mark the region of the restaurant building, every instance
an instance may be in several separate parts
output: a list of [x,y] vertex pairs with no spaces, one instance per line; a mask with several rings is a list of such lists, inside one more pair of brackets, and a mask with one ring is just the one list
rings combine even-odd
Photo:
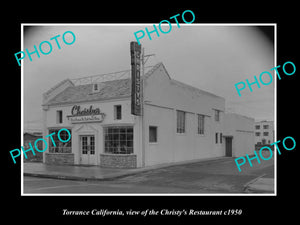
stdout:
[[[240,127],[225,126],[225,120],[229,117],[225,113],[225,99],[221,97],[172,79],[162,62],[154,66],[141,77],[143,88],[143,102],[142,115],[132,115],[132,78],[124,78],[98,82],[94,81],[84,84],[78,84],[68,79],[64,80],[43,94],[43,138],[48,140],[49,146],[43,158],[45,164],[98,165],[102,167],[129,168],[145,167],[158,164],[169,163],[225,156],[236,156],[240,150],[243,154],[254,152],[254,138],[253,134],[254,120],[250,118],[231,116],[230,124],[236,124]],[[71,140],[66,143],[60,142],[57,136],[52,136],[55,144],[46,136],[54,132],[56,133],[62,128],[67,128],[71,134]],[[68,139],[68,134],[65,130],[60,133],[61,139]],[[235,144],[246,139],[245,145],[238,145],[240,149],[234,149]],[[235,136],[238,129],[241,136]],[[244,126],[243,119],[249,121]]]

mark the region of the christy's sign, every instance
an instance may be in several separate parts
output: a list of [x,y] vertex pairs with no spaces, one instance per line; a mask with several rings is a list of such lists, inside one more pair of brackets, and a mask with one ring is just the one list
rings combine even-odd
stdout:
[[101,112],[99,108],[93,108],[92,104],[89,108],[85,108],[81,109],[81,107],[77,105],[74,105],[71,110],[71,115],[69,115],[67,116],[71,123],[77,123],[96,122],[101,122],[104,120],[105,116],[106,115],[102,112]]
[[139,116],[143,115],[142,114],[141,103],[142,105],[141,87],[140,68],[140,64],[141,46],[136,42],[132,42],[130,43],[131,63],[131,77],[132,81],[131,96],[131,114]]

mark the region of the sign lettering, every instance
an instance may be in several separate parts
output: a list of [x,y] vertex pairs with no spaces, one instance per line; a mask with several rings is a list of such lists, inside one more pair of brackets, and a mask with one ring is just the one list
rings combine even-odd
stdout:
[[141,46],[140,44],[139,46],[137,42],[132,42],[130,43],[131,63],[131,77],[132,81],[131,96],[131,114],[135,115],[140,116],[142,115],[141,102],[141,87],[140,68],[140,62]]
[[104,120],[105,116],[105,114],[101,112],[99,108],[93,108],[92,104],[89,108],[85,108],[81,109],[81,107],[77,105],[74,105],[71,110],[71,115],[69,115],[67,116],[71,123],[75,123],[94,122],[101,122]]

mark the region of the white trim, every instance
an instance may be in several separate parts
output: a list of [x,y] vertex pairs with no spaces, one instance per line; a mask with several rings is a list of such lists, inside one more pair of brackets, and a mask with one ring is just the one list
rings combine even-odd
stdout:
[[112,102],[119,101],[124,101],[129,100],[129,102],[131,98],[130,96],[126,96],[126,97],[119,98],[121,97],[115,98],[111,98],[100,100],[81,101],[74,102],[60,103],[44,104],[41,106],[48,106],[50,108],[59,107],[68,106],[80,103],[89,104],[95,104],[95,102],[100,103]]
[[165,106],[155,104],[151,103],[145,102],[145,105],[153,106],[154,107],[163,108],[171,110],[182,111],[186,113],[194,114],[198,114],[203,115],[207,117],[211,117],[211,115],[201,113],[197,112],[188,111],[179,109],[177,108]]
[[[274,134],[273,138],[275,141],[276,143],[277,139],[277,79],[273,79],[275,80],[274,87],[274,129]],[[277,29],[277,25],[275,22],[274,27],[274,65],[277,66]],[[274,157],[274,193],[276,197],[277,195],[277,150],[276,153]],[[275,76],[275,69],[274,71],[274,78]]]

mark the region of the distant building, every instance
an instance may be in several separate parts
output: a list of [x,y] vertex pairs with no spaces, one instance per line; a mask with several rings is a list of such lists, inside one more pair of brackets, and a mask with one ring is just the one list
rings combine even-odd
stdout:
[[[23,146],[25,150],[29,149],[30,147],[29,142],[34,148],[34,144],[35,140],[43,137],[43,133],[41,132],[25,132],[24,135],[24,144]],[[27,159],[24,154],[24,160],[27,161],[43,161],[43,153],[36,151],[35,150],[35,155],[33,155],[32,151],[31,151],[26,152]],[[43,149],[42,143],[41,142],[37,142],[37,145],[38,149]]]
[[258,145],[269,145],[274,142],[274,121],[270,121],[262,120],[264,121],[255,122],[254,133],[255,131],[255,144]]

